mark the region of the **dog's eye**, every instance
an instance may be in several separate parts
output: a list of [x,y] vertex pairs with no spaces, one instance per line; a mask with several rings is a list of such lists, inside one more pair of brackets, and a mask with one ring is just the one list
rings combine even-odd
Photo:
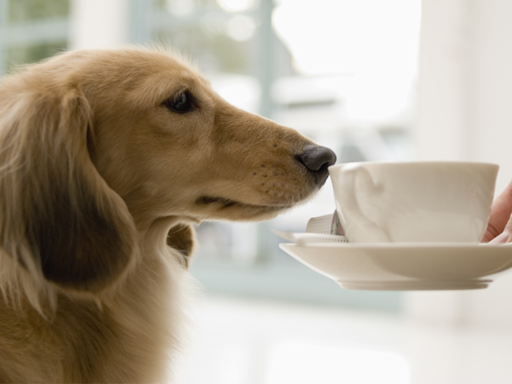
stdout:
[[177,96],[173,96],[164,102],[164,106],[165,106],[170,110],[177,113],[185,113],[191,111],[195,106],[192,95],[187,91],[181,93]]

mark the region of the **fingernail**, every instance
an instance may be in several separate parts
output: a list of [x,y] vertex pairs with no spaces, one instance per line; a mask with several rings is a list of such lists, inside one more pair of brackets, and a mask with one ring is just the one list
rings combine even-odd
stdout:
[[490,241],[489,244],[499,244],[506,243],[510,236],[510,234],[508,230],[504,230],[502,233]]

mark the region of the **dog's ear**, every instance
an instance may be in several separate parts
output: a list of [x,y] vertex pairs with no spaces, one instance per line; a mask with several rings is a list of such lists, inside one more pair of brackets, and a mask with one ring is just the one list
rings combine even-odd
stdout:
[[73,88],[59,94],[30,92],[15,94],[9,102],[3,99],[0,114],[0,240],[2,249],[17,260],[21,265],[32,273],[65,288],[81,291],[98,292],[112,284],[128,270],[136,254],[136,235],[134,223],[123,200],[103,180],[92,163],[87,148],[93,134],[92,125],[93,118],[90,105],[82,93]]
[[180,253],[181,259],[179,260],[182,265],[186,268],[190,267],[190,262],[194,250],[194,246],[196,242],[195,237],[195,232],[193,227],[189,225],[185,224],[178,224],[170,229],[167,235],[166,241],[167,245]]

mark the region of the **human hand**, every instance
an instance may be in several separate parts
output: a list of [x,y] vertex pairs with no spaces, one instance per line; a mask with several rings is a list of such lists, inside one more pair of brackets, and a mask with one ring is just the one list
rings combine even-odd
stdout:
[[512,236],[510,235],[512,232],[512,182],[510,182],[503,192],[494,200],[487,229],[482,239],[482,242],[489,242],[495,244],[510,242],[512,241]]

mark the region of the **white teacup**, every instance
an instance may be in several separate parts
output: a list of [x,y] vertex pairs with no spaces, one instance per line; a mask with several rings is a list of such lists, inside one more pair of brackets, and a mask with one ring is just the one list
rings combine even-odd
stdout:
[[328,167],[333,185],[337,211],[346,236],[350,242],[370,243],[381,242],[479,242],[483,236],[489,219],[499,165],[484,163],[456,162],[403,162],[399,163],[379,162],[363,162],[338,165]]

